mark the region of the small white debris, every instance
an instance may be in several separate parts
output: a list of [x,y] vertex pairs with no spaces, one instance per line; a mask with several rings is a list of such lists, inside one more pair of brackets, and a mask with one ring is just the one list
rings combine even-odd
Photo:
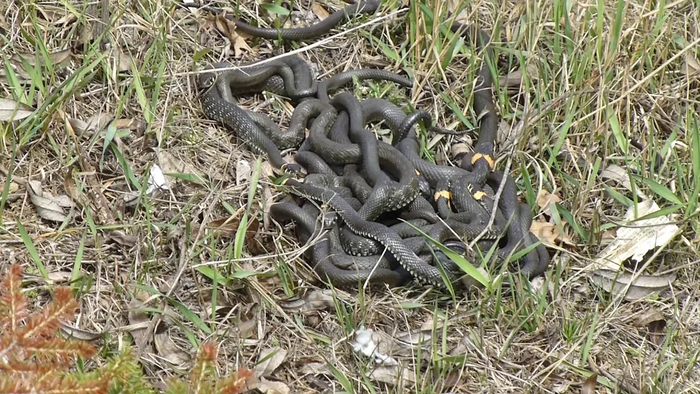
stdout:
[[370,329],[365,329],[364,327],[360,327],[356,332],[355,338],[351,343],[355,352],[361,353],[369,357],[375,357],[375,363],[387,365],[398,365],[398,361],[391,357],[378,352],[378,345],[372,340],[373,331]]
[[152,167],[150,172],[149,183],[147,190],[147,194],[150,194],[157,189],[168,190],[169,186],[167,180],[164,175],[160,167],[156,163]]

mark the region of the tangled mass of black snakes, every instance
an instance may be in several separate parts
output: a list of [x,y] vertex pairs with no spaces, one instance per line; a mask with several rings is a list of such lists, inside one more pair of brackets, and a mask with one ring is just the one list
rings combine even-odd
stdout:
[[[509,261],[514,254],[523,255],[509,267],[530,278],[542,274],[550,262],[547,250],[530,231],[532,219],[529,205],[518,201],[516,185],[510,176],[492,168],[498,118],[493,99],[493,80],[485,60],[481,67],[473,101],[474,113],[480,114],[478,139],[471,153],[464,155],[460,167],[437,165],[423,159],[420,154],[417,129],[421,121],[428,131],[440,131],[427,112],[419,110],[408,113],[389,101],[373,98],[360,100],[350,92],[337,92],[357,80],[384,80],[409,89],[413,85],[411,79],[380,69],[362,69],[343,72],[321,81],[316,80],[309,65],[299,57],[294,55],[237,68],[226,62],[209,65],[199,76],[198,82],[204,114],[209,118],[222,123],[253,150],[266,156],[272,166],[290,175],[283,186],[287,193],[284,200],[271,206],[270,215],[280,223],[294,222],[299,242],[315,241],[306,254],[318,276],[336,286],[354,286],[368,282],[399,286],[411,279],[441,287],[464,283],[465,272],[435,244],[440,244],[478,266],[484,254],[490,252],[501,261]],[[351,5],[311,27],[292,29],[264,29],[236,20],[237,29],[254,36],[287,40],[303,40],[326,33],[345,17],[360,13],[374,12],[378,8],[379,0],[367,0]],[[288,129],[283,131],[266,115],[245,110],[236,103],[235,97],[265,91],[290,98],[295,107]],[[475,42],[484,58],[493,58],[488,33],[456,22],[451,31]],[[378,124],[391,130],[391,143],[380,140],[367,127]],[[296,147],[295,164],[282,159],[281,151]]]

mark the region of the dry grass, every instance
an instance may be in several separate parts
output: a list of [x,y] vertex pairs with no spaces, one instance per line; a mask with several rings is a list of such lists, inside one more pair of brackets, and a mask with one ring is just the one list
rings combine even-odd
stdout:
[[[700,323],[697,202],[700,189],[700,126],[698,122],[700,5],[689,1],[659,2],[636,0],[628,2],[473,2],[463,11],[463,19],[491,31],[499,59],[498,105],[503,119],[498,168],[508,166],[538,222],[553,218],[570,240],[550,247],[553,263],[544,280],[529,284],[516,277],[498,275],[513,291],[465,295],[455,298],[414,284],[405,288],[315,292],[323,287],[303,260],[295,238],[268,218],[265,210],[278,195],[267,166],[201,113],[192,76],[208,62],[234,58],[233,49],[202,13],[191,14],[166,1],[115,4],[106,37],[113,47],[102,53],[95,47],[79,52],[61,65],[51,66],[46,58],[73,47],[92,20],[74,3],[79,20],[64,26],[55,22],[69,13],[62,3],[5,3],[0,18],[4,69],[1,95],[42,109],[20,122],[2,123],[0,164],[3,174],[0,233],[3,263],[20,262],[35,276],[36,290],[42,293],[52,284],[69,282],[80,296],[81,314],[74,334],[98,341],[107,354],[133,335],[146,373],[155,382],[186,371],[202,340],[220,342],[221,375],[243,367],[256,368],[293,392],[578,392],[590,373],[598,373],[598,392],[661,393],[700,392],[697,358],[700,353]],[[409,100],[401,92],[381,83],[356,89],[364,95],[389,96],[432,112],[442,126],[468,130],[477,118],[471,111],[471,86],[481,60],[467,47],[452,55],[445,31],[446,3],[425,0],[399,12],[394,4],[384,10],[394,14],[360,29],[336,35],[313,48],[251,39],[240,60],[249,61],[296,49],[325,76],[353,68],[376,66],[412,74],[416,83]],[[669,291],[636,301],[619,301],[591,284],[582,271],[603,248],[618,225],[633,194],[598,177],[597,170],[614,164],[638,175],[631,181],[664,208],[674,209],[682,232],[647,267],[648,274],[673,272],[678,276]],[[406,369],[380,367],[352,350],[351,341],[362,326],[386,335],[383,346]],[[75,207],[63,208],[64,220],[46,220],[27,192],[29,181],[39,181],[47,198],[66,194]],[[293,109],[283,98],[270,96],[241,100],[241,104],[268,113],[286,127]],[[440,163],[451,163],[454,144],[470,142],[474,135],[427,137],[428,152]],[[15,77],[9,69],[19,54],[39,54],[42,70]],[[144,193],[153,164],[178,176],[169,177],[170,189]],[[99,115],[141,122],[97,129],[77,125]],[[552,216],[536,204],[541,189],[561,198]],[[242,4],[234,10],[247,18],[263,10],[251,4]],[[262,360],[270,349],[283,350],[271,359],[275,372],[265,370]],[[244,220],[259,228],[248,236],[239,224]],[[135,62],[114,61],[117,48]],[[628,137],[641,141],[643,150],[629,146]],[[659,158],[660,168],[648,167]]]

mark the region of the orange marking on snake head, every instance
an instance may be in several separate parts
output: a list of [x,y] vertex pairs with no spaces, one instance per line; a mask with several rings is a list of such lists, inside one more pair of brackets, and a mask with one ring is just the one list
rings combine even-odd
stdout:
[[436,201],[440,199],[441,197],[450,200],[451,198],[451,192],[447,190],[440,190],[442,191],[437,191],[434,195],[434,200]]
[[489,155],[484,155],[480,153],[476,153],[472,158],[471,162],[472,164],[476,163],[476,161],[482,158],[487,161],[488,164],[490,168],[493,168],[494,164],[494,159]]

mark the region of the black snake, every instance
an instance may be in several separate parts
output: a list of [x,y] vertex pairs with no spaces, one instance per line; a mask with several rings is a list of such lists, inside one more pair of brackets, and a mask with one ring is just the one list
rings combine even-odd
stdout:
[[[209,118],[223,123],[256,152],[266,154],[273,167],[297,174],[304,168],[308,174],[303,182],[291,177],[284,184],[292,194],[308,200],[302,203],[282,202],[271,206],[271,215],[281,222],[295,221],[300,242],[306,242],[318,229],[318,210],[310,201],[326,205],[339,215],[321,241],[314,246],[309,256],[318,274],[339,287],[366,281],[398,285],[410,277],[438,286],[459,283],[463,272],[427,241],[421,232],[457,251],[468,252],[462,240],[482,236],[479,246],[486,249],[498,241],[497,255],[503,259],[538,241],[529,231],[531,220],[529,206],[518,202],[515,185],[510,177],[492,170],[494,146],[498,119],[492,97],[492,78],[486,60],[479,73],[479,82],[474,93],[474,111],[480,115],[479,135],[474,151],[463,158],[462,167],[441,166],[427,162],[420,157],[415,127],[419,120],[427,122],[429,130],[435,130],[428,112],[417,111],[408,115],[396,105],[380,99],[359,100],[349,93],[340,93],[331,98],[329,94],[356,80],[372,79],[390,81],[407,88],[412,86],[412,80],[384,70],[364,69],[347,71],[318,82],[313,78],[310,68],[300,57],[294,55],[237,69],[228,63],[215,63],[205,69],[198,81],[204,113]],[[253,36],[291,40],[303,40],[327,33],[345,17],[377,10],[380,0],[366,0],[339,10],[323,21],[307,28],[293,29],[263,29],[235,20],[238,29]],[[235,101],[236,95],[267,91],[288,97],[297,103],[288,130],[284,132],[265,116],[243,110]],[[531,277],[543,273],[549,263],[549,255],[541,244],[520,259],[519,271]],[[477,28],[454,24],[451,31],[475,40],[487,59],[494,59],[487,34]],[[384,122],[393,132],[391,145],[376,139],[366,126],[377,121]],[[297,147],[296,163],[285,163],[280,151]],[[492,201],[493,193],[502,182],[505,187],[497,205]],[[497,219],[491,228],[485,227],[493,211]]]

